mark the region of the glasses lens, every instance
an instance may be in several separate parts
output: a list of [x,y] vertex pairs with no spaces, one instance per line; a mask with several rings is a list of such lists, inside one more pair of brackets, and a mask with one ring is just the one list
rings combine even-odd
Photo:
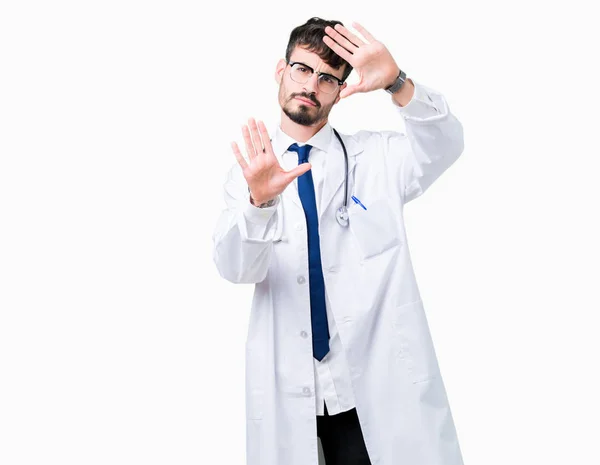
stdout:
[[[291,77],[295,82],[303,84],[307,82],[311,77],[313,73],[311,70],[299,63],[295,63],[291,68]],[[334,93],[338,86],[338,81],[329,76],[325,75],[319,75],[318,86],[320,90],[326,93]]]
[[318,85],[320,89],[320,90],[326,93],[332,93],[336,90],[338,86],[338,82],[331,77],[329,76],[323,75],[319,75]]
[[297,63],[291,67],[291,76],[294,81],[302,84],[306,83],[311,76],[312,75],[312,71],[301,64]]

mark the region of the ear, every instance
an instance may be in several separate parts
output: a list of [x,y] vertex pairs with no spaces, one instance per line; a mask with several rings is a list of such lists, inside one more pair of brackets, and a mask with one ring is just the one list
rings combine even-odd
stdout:
[[276,69],[274,76],[275,79],[278,84],[281,84],[281,81],[283,77],[283,73],[285,70],[287,63],[284,59],[280,59],[277,64]]
[[335,104],[339,103],[341,91],[347,86],[347,82],[344,82],[339,88],[338,94],[334,103]]

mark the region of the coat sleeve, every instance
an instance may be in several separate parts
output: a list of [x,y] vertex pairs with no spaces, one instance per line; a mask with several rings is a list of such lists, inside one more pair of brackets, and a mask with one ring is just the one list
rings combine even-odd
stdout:
[[403,107],[396,105],[397,110],[405,120],[406,137],[398,132],[390,131],[383,132],[384,144],[389,155],[397,154],[401,157],[399,169],[400,177],[399,183],[401,199],[406,203],[418,197],[448,168],[456,161],[463,151],[464,145],[462,124],[450,111],[447,102],[442,94],[411,79],[415,86],[415,90],[411,101]]
[[260,209],[249,202],[248,186],[237,162],[230,170],[224,185],[224,195],[226,207],[220,214],[213,235],[213,259],[220,274],[224,278],[234,283],[257,283],[265,279],[270,263],[274,238],[277,230],[278,212],[281,201],[278,197],[274,206]]

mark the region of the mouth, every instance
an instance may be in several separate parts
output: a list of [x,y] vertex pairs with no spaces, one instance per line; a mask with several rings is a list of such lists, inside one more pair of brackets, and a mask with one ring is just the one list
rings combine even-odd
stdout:
[[304,103],[308,105],[315,106],[317,105],[313,102],[300,97],[295,97],[295,98],[303,103]]

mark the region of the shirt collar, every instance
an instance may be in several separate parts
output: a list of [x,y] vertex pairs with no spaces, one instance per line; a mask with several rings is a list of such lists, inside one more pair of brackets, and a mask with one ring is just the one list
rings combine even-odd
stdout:
[[299,145],[303,145],[308,144],[321,150],[326,152],[331,142],[332,137],[334,136],[332,127],[328,121],[322,128],[307,141],[304,143],[296,142],[293,138],[282,131],[280,124],[277,125],[273,139],[272,144],[275,156],[281,159],[288,149],[291,144],[296,143]]

